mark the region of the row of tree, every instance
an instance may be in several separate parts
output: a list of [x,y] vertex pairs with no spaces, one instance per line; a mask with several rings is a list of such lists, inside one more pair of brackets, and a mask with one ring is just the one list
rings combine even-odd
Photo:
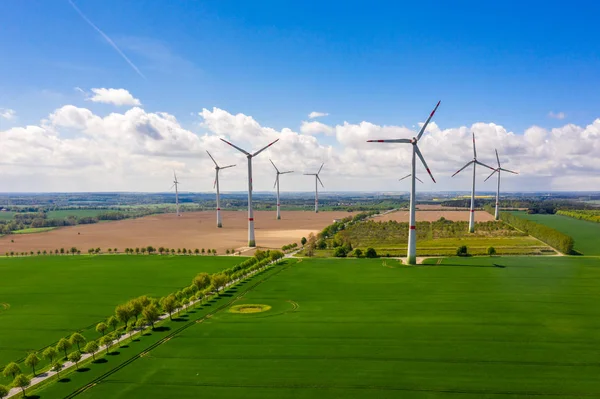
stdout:
[[[293,251],[293,250],[297,249],[298,245],[299,244],[295,243],[296,242],[290,244],[282,246],[282,248],[281,248],[283,252]],[[303,237],[303,238],[305,241],[307,240]]]
[[62,248],[53,250],[37,250],[37,252],[32,251],[26,252],[18,252],[12,251],[4,253],[7,256],[25,256],[29,255],[32,256],[36,254],[39,255],[64,255],[69,254],[73,255],[77,254],[81,254],[81,252],[77,247],[72,247],[69,249]]
[[509,212],[501,212],[500,217],[502,220],[527,234],[532,236],[546,243],[556,249],[565,254],[569,254],[573,253],[574,241],[572,237],[550,227],[528,220],[519,217]]
[[[159,299],[143,296],[138,297],[116,307],[114,315],[110,316],[105,322],[101,322],[96,325],[96,331],[102,335],[97,341],[87,341],[83,335],[78,332],[73,333],[69,338],[62,338],[53,346],[46,347],[41,356],[47,359],[53,371],[60,373],[63,367],[58,355],[65,355],[62,359],[71,361],[77,366],[82,357],[82,353],[90,353],[95,361],[95,354],[100,347],[106,347],[107,354],[114,342],[119,340],[122,332],[131,335],[138,330],[142,330],[149,325],[154,329],[154,325],[160,318],[160,314],[168,314],[170,319],[175,312],[179,312],[184,308],[197,301],[202,302],[216,292],[217,296],[229,283],[236,282],[265,267],[270,263],[279,261],[285,255],[279,251],[263,251],[257,250],[254,256],[237,265],[214,274],[200,273],[193,279],[191,285]],[[24,395],[25,390],[30,384],[30,379],[22,373],[21,367],[15,362],[10,362],[2,371],[4,376],[8,378],[13,377],[13,386],[22,388]],[[36,376],[36,367],[40,364],[41,359],[37,352],[28,354],[24,361],[24,365],[32,369],[33,376]],[[0,398],[7,396],[8,388],[0,385]],[[77,348],[72,353],[68,351],[73,348]]]
[[600,210],[560,210],[555,213],[565,216],[581,220],[593,221],[592,222],[600,223]]

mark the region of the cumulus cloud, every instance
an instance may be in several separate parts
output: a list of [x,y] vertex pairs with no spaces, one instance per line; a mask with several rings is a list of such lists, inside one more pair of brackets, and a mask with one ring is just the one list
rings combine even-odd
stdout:
[[312,122],[303,121],[300,129],[301,133],[309,135],[314,135],[322,133],[328,135],[334,135],[334,129],[332,127],[317,121],[310,121]]
[[16,111],[15,111],[11,109],[0,108],[0,118],[7,119],[5,120],[10,120],[16,117]]
[[[208,191],[212,188],[213,164],[204,151],[208,149],[219,163],[239,165],[223,175],[223,190],[246,190],[245,156],[218,140],[222,137],[249,151],[257,150],[275,139],[280,141],[253,160],[254,190],[271,190],[274,176],[269,157],[281,168],[298,172],[287,176],[281,189],[297,191],[311,191],[315,182],[301,173],[315,171],[324,162],[322,178],[327,190],[407,190],[407,185],[396,180],[409,172],[411,153],[410,145],[367,143],[368,139],[389,138],[409,138],[417,135],[418,127],[382,126],[367,121],[329,125],[314,121],[304,122],[298,132],[288,128],[276,129],[262,125],[251,116],[242,113],[234,114],[219,108],[201,109],[201,133],[193,132],[183,127],[174,115],[163,112],[149,112],[136,106],[122,113],[97,114],[87,108],[66,105],[53,111],[35,125],[14,127],[0,132],[0,152],[5,155],[0,166],[0,184],[14,191],[162,191],[167,189],[174,169],[188,191]],[[491,165],[495,163],[494,149],[498,149],[504,167],[521,172],[519,176],[507,176],[502,184],[507,190],[588,189],[600,173],[597,156],[600,152],[600,118],[585,126],[569,124],[551,130],[534,126],[521,133],[512,132],[496,123],[475,123],[469,126],[443,128],[432,122],[419,145],[437,181],[437,186],[425,180],[422,190],[469,190],[469,174],[450,179],[451,174],[472,158],[471,132],[476,133],[478,156],[480,160]],[[327,146],[314,136],[319,133],[329,134]],[[479,189],[493,191],[496,183],[479,184]],[[422,166],[418,163],[417,173],[425,178]],[[488,175],[480,169],[481,179]]]
[[[127,105],[132,106],[137,106],[141,105],[140,100],[134,97],[129,91],[125,89],[103,88],[92,88],[91,90],[93,94],[90,94],[87,100],[94,102],[102,103],[111,104],[119,106]],[[75,89],[79,91],[83,90],[79,88]]]
[[308,116],[309,119],[312,119],[320,117],[328,116],[329,114],[330,113],[326,113],[313,111]]
[[552,111],[551,110],[548,114],[548,117],[554,119],[562,120],[565,119],[566,115],[564,112],[561,112],[555,113]]

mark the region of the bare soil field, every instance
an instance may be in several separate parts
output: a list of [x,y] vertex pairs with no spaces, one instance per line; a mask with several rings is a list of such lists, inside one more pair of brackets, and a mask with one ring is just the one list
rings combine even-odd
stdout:
[[[438,220],[442,217],[452,221],[469,221],[469,213],[468,209],[456,210],[435,210],[417,210],[416,215],[416,221],[434,221]],[[373,220],[378,221],[389,221],[391,220],[399,222],[409,222],[409,211],[405,210],[395,212],[391,213],[382,216],[374,217]],[[484,211],[475,211],[475,222],[494,221],[494,216]],[[418,208],[424,207],[423,205],[419,205]]]
[[[226,249],[239,249],[247,247],[247,211],[231,211],[222,213],[223,228],[216,228],[216,213],[208,212],[182,213],[179,218],[174,214],[166,214],[154,215],[141,218],[94,224],[65,227],[42,233],[19,235],[8,235],[0,238],[0,255],[9,252],[25,252],[41,250],[51,250],[75,247],[85,253],[90,248],[100,247],[104,252],[109,248],[118,248],[120,253],[127,247],[133,248],[146,246],[193,249],[198,248],[214,248],[222,255]],[[282,212],[282,220],[275,220],[275,211],[259,211],[254,213],[256,242],[258,247],[279,249],[284,245],[300,241],[301,237],[306,236],[311,232],[316,233],[336,220],[353,214],[349,212],[325,212],[317,213],[306,211],[294,211]]]

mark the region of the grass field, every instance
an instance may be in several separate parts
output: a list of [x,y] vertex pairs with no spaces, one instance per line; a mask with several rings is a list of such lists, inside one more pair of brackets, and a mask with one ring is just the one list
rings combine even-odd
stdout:
[[[167,397],[272,398],[508,398],[579,398],[600,396],[600,367],[598,345],[600,341],[600,290],[600,261],[591,258],[561,257],[546,258],[494,257],[490,258],[448,258],[438,266],[403,267],[391,260],[304,260],[284,270],[258,286],[232,305],[249,304],[270,305],[271,309],[263,313],[239,314],[223,311],[200,323],[195,324],[81,393],[80,398],[163,398]],[[85,373],[73,373],[75,382],[67,384],[54,384],[35,393],[41,398],[65,397],[74,389],[86,385]]]
[[[40,256],[0,259],[0,368],[7,362],[23,358],[28,351],[40,349],[77,330],[83,330],[84,336],[96,338],[95,324],[113,314],[115,306],[140,295],[161,296],[186,286],[199,271],[214,272],[235,265],[241,261],[240,257],[134,256],[121,255],[103,256],[65,256]],[[0,375],[0,383],[7,383]]]
[[5,221],[12,220],[13,216],[14,216],[15,212],[8,211],[6,212],[0,212],[0,220]]
[[584,255],[600,255],[600,224],[593,222],[571,218],[566,216],[558,215],[527,214],[526,212],[510,212],[526,219],[551,227],[572,237],[575,241],[574,250]]
[[13,231],[12,234],[29,234],[45,232],[50,231],[56,229],[56,227],[41,227],[39,228],[27,228]]
[[105,213],[112,210],[106,209],[68,209],[70,210],[65,210],[47,211],[47,219],[64,219],[69,216],[84,217],[94,217],[101,213]]

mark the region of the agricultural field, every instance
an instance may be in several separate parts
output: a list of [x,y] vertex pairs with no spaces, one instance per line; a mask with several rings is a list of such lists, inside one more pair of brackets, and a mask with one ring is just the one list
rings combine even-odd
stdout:
[[40,227],[38,228],[27,228],[13,231],[12,234],[29,234],[40,233],[50,231],[55,229],[57,227]]
[[[95,324],[113,314],[115,306],[140,295],[161,296],[188,285],[196,274],[203,271],[211,273],[233,266],[241,261],[242,257],[184,256],[144,256],[140,255],[78,256],[65,255],[61,256],[39,256],[15,258],[0,258],[0,368],[7,362],[23,358],[29,351],[40,349],[79,329],[84,336],[98,338],[94,330]],[[0,375],[0,384],[7,382]]]
[[[600,277],[600,264],[597,259],[572,257],[487,257],[483,258],[454,258],[431,260],[435,265],[408,267],[390,259],[312,259],[285,266],[226,308],[170,337],[143,356],[132,357],[129,361],[111,359],[101,367],[120,367],[113,373],[107,373],[77,395],[82,398],[163,398],[167,397],[274,398],[449,398],[579,398],[600,396],[600,365],[596,356],[600,334],[600,292],[597,288]],[[101,375],[94,367],[89,373],[71,373],[68,383],[55,383],[32,393],[43,399],[65,397]],[[229,312],[230,308],[241,305],[256,309],[260,304],[272,307],[256,313]],[[120,357],[133,350],[125,348]]]
[[9,211],[3,211],[5,212],[0,212],[0,220],[6,221],[11,220],[15,214],[15,212]]
[[575,241],[574,250],[584,255],[600,255],[600,224],[595,222],[580,220],[561,215],[537,214],[528,214],[525,212],[510,212],[513,214],[525,219],[548,226],[572,237]]
[[110,209],[66,209],[68,210],[63,210],[47,211],[47,219],[64,219],[70,216],[74,216],[79,218],[84,217],[95,217],[103,213],[110,211]]
[[[136,219],[126,219],[113,222],[63,227],[48,232],[18,236],[7,236],[0,238],[0,254],[13,251],[18,253],[41,250],[54,250],[61,247],[68,248],[75,247],[86,253],[89,248],[117,248],[122,251],[126,247],[144,247],[151,245],[155,247],[182,248],[215,248],[221,254],[230,249],[238,249],[247,247],[247,212],[237,211],[222,212],[223,228],[216,228],[216,213],[208,212],[187,212],[178,217],[174,214],[159,214]],[[298,211],[282,212],[282,220],[275,220],[275,212],[260,211],[254,213],[257,246],[278,249],[284,245],[299,241],[303,237],[312,232],[316,233],[326,226],[332,223],[333,219],[346,217],[353,214],[348,212],[323,212],[319,213]]]
[[[465,208],[461,209],[455,208],[447,208],[435,205],[418,205],[419,210],[416,213],[416,221],[435,221],[443,217],[448,220],[455,221],[469,221],[469,209]],[[386,221],[409,222],[409,210],[401,210],[376,217],[372,220],[381,221]],[[485,211],[475,211],[475,220],[479,222],[494,220],[494,216]]]

